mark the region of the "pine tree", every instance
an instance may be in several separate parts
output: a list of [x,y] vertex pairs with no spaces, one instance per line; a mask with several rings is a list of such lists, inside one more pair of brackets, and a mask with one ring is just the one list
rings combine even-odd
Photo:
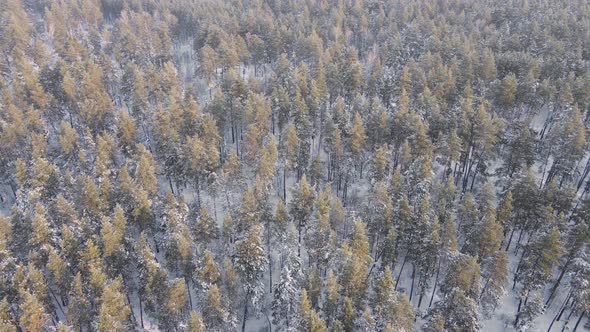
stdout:
[[499,205],[497,211],[496,221],[503,227],[504,231],[504,235],[506,235],[512,222],[513,214],[513,207],[512,203],[513,199],[511,191],[508,191],[504,196]]
[[135,149],[138,134],[136,125],[134,120],[128,112],[122,111],[120,114],[118,121],[118,129],[117,136],[119,140],[119,144],[124,153],[130,156]]
[[517,323],[515,323],[515,327],[517,331],[521,332],[533,330],[534,328],[533,320],[540,314],[544,311],[542,298],[537,295],[531,297],[524,306],[522,310],[519,314],[517,318]]
[[426,331],[438,330],[444,325],[444,331],[479,331],[481,328],[478,311],[477,304],[475,300],[468,296],[459,288],[454,288],[445,296],[443,300],[437,303],[433,309],[428,313],[429,319],[424,327]]
[[[125,225],[126,221],[121,208],[120,207],[116,210],[114,218],[115,220],[111,221],[110,218],[103,217],[101,231],[102,240],[103,244],[103,251],[106,258],[108,258],[115,255],[118,251],[122,250],[122,244],[123,238],[125,234]],[[115,222],[119,224],[116,227],[114,224]]]
[[300,181],[293,190],[293,197],[291,201],[290,214],[297,225],[299,237],[299,244],[298,255],[300,256],[302,237],[302,232],[309,222],[313,208],[313,202],[315,197],[315,193],[309,184],[305,175],[304,174]]
[[349,332],[354,330],[355,310],[353,302],[351,298],[349,297],[344,297],[343,304],[343,308],[340,317],[340,322],[341,320],[343,326],[343,330]]
[[114,331],[125,331],[129,328],[129,324],[131,311],[125,301],[125,298],[122,292],[122,282],[120,279],[116,279],[108,284],[105,288],[101,298],[101,305],[99,313],[97,329],[99,332]]
[[355,113],[351,129],[350,130],[350,143],[352,153],[357,162],[357,164],[360,168],[360,175],[362,178],[362,170],[364,159],[363,161],[362,154],[367,138],[364,127],[363,122],[359,113]]
[[336,315],[340,298],[340,286],[336,276],[332,270],[329,270],[327,274],[325,290],[325,296],[324,303],[322,307],[327,319],[328,323],[331,323],[336,317]]
[[23,301],[20,305],[21,316],[20,319],[20,325],[27,331],[37,332],[41,332],[50,326],[49,325],[50,317],[46,312],[42,302],[33,294],[25,290],[22,295]]
[[478,256],[480,260],[484,260],[493,255],[500,248],[502,240],[502,227],[496,220],[496,214],[493,207],[483,212],[483,216],[478,234]]
[[201,208],[198,215],[198,219],[192,231],[194,239],[200,244],[202,248],[208,248],[212,241],[213,241],[219,237],[219,230],[217,224],[209,214],[205,208]]
[[15,332],[17,331],[17,327],[10,314],[10,306],[6,298],[0,301],[0,330],[8,332]]
[[[513,289],[518,281],[522,284],[521,296],[520,300],[522,305],[523,300],[529,297],[531,292],[541,289],[549,281],[553,274],[553,269],[561,257],[564,253],[563,245],[561,239],[561,235],[557,228],[555,227],[543,233],[535,235],[526,246],[523,255],[515,273]],[[516,317],[515,326],[518,326],[520,317],[520,306]]]
[[386,144],[377,149],[374,153],[372,163],[372,167],[373,177],[374,181],[378,182],[384,179],[384,177],[388,174],[389,168],[390,152]]
[[312,310],[310,321],[309,331],[312,332],[328,332],[328,330],[324,321],[315,310]]
[[491,313],[496,309],[502,296],[506,293],[506,289],[505,285],[508,278],[508,261],[507,254],[503,251],[496,251],[496,253],[482,262],[482,271],[483,285],[479,299],[485,317],[490,317]]
[[165,270],[161,268],[160,264],[156,260],[155,256],[149,247],[145,233],[141,233],[135,249],[137,257],[137,267],[139,275],[138,286],[141,325],[143,325],[143,311],[145,306],[146,310],[152,313],[158,313],[161,303],[160,299],[164,298],[167,294],[167,282],[168,276]]
[[188,310],[188,295],[185,287],[185,283],[182,279],[178,278],[172,281],[168,291],[167,297],[164,305],[165,311],[160,319],[160,323],[168,327],[177,328],[179,322]]
[[365,297],[367,286],[365,281],[368,275],[370,262],[372,262],[372,258],[369,253],[369,246],[366,225],[360,219],[356,219],[354,225],[354,229],[350,245],[345,243],[342,248],[343,270],[341,276],[343,293],[352,300],[357,306],[361,304]]
[[65,325],[63,322],[59,322],[56,328],[56,331],[59,332],[74,332],[73,328],[69,327],[71,326]]
[[426,332],[444,332],[445,330],[445,321],[441,313],[436,313],[429,317],[428,318],[428,319],[422,327],[422,330]]
[[282,328],[286,330],[289,330],[295,327],[294,319],[297,308],[296,302],[298,290],[297,284],[292,274],[289,264],[285,264],[282,269],[279,282],[274,285],[272,305],[273,311],[273,322],[278,328]]
[[203,309],[203,319],[208,330],[213,331],[222,331],[225,329],[230,328],[231,324],[232,324],[230,314],[226,309],[219,289],[216,285],[212,285],[207,292],[207,296],[205,300],[206,305]]
[[51,244],[52,233],[47,220],[45,207],[38,202],[35,206],[35,211],[31,222],[33,231],[32,236],[29,241],[30,248],[32,249],[31,253],[34,259],[45,265]]
[[200,314],[199,313],[195,311],[191,311],[188,321],[188,326],[187,324],[186,332],[205,332],[206,328],[202,318]]
[[78,136],[76,132],[68,122],[62,121],[61,124],[61,129],[62,133],[58,139],[61,151],[66,157],[71,157],[75,156],[76,149],[78,145]]
[[395,283],[390,269],[387,267],[381,276],[377,280],[376,286],[374,290],[373,306],[378,326],[384,328],[389,327],[401,331],[412,331],[415,315],[407,296],[399,294],[395,291]]
[[67,314],[67,321],[75,328],[79,330],[87,326],[90,322],[91,304],[89,300],[88,300],[84,291],[81,275],[79,272],[74,278],[69,297],[69,308]]
[[470,254],[475,255],[477,251],[479,238],[478,233],[479,227],[479,212],[474,197],[471,193],[467,193],[463,198],[460,204],[457,215],[458,223],[458,228],[462,235],[463,249],[461,250]]
[[71,279],[70,273],[68,270],[66,261],[53,247],[49,254],[47,265],[47,269],[51,272],[54,281],[58,288],[63,301],[66,297],[68,292]]
[[223,219],[221,234],[222,234],[223,243],[226,247],[231,243],[233,242],[234,230],[234,224],[231,215],[228,213],[226,213]]
[[242,326],[242,331],[244,331],[248,314],[249,303],[256,307],[263,294],[262,279],[261,281],[262,274],[266,269],[268,262],[262,246],[262,227],[258,224],[252,227],[248,233],[247,238],[236,244],[236,267],[241,278],[246,296],[244,308],[244,312]]
[[308,298],[307,291],[304,289],[302,289],[300,298],[299,299],[299,303],[297,315],[297,323],[296,328],[300,331],[309,331],[311,326],[311,315],[313,310],[310,302]]
[[204,288],[208,288],[210,285],[214,285],[218,283],[221,279],[221,275],[217,263],[215,262],[213,254],[209,250],[205,250],[203,254],[203,259],[199,273],[199,278],[202,283]]
[[314,266],[325,266],[329,261],[333,253],[332,243],[333,243],[335,237],[329,223],[329,210],[331,190],[330,185],[327,185],[324,191],[320,192],[316,201],[316,218],[310,225],[305,241],[310,261]]
[[462,296],[469,297],[476,300],[480,294],[480,288],[479,284],[480,274],[480,266],[475,258],[464,254],[458,254],[450,263],[444,280],[440,288],[441,292],[446,296],[450,294],[454,289],[458,289],[462,292]]

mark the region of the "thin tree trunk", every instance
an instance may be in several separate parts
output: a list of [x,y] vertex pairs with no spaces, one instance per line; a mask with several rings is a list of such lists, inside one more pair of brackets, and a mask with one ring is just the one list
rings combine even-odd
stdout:
[[286,185],[287,187],[286,180],[286,165],[283,169],[283,201],[286,202]]
[[570,320],[570,319],[574,312],[573,307],[565,321],[563,326],[561,332],[564,332]]
[[185,282],[187,289],[188,298],[189,298],[190,309],[193,310],[192,296],[191,296],[189,284],[188,280],[185,276]]
[[489,283],[491,279],[492,278],[488,278],[485,283],[484,286],[483,288],[482,286],[482,289],[480,293],[479,299],[481,300],[481,298],[482,298]]
[[[516,285],[518,278],[519,272],[522,266],[522,261],[524,257],[527,254],[526,249],[521,256],[521,257],[517,266],[517,268],[515,272],[513,281],[513,285],[512,289],[514,289]],[[537,266],[536,265],[539,260],[538,256],[537,258],[534,265],[533,263],[533,266]]]
[[568,268],[571,261],[571,260],[569,257],[561,271],[559,276],[551,290],[549,297],[546,302],[545,304],[546,308],[553,298],[557,289],[558,288],[563,277]]
[[167,176],[168,180],[170,189],[173,195],[176,195],[174,191],[173,185],[172,182],[171,177],[169,175]]
[[470,188],[470,191],[473,191],[474,184],[476,180],[476,178],[479,172],[479,167],[481,159],[479,159],[475,169]]
[[520,241],[521,243],[523,232],[524,234],[524,229],[521,229],[516,245],[514,252],[516,255],[520,246]]
[[517,327],[517,325],[520,319],[521,312],[521,308],[523,300],[521,296],[518,306],[517,311],[517,312],[514,324],[514,327]]
[[395,290],[397,290],[397,287],[399,282],[405,265],[407,260],[407,255],[405,255],[403,260],[402,263],[399,274],[398,275],[395,286]]
[[415,264],[412,264],[412,279],[410,292],[409,299],[411,302],[412,298],[414,289],[415,277],[416,271]]
[[244,311],[243,321],[242,324],[242,332],[245,332],[246,322],[248,311],[248,305],[249,299],[247,298],[245,302]]
[[265,314],[267,321],[269,329],[269,332],[272,332],[272,325],[270,320],[268,316],[268,312],[267,314]]
[[583,184],[586,178],[586,177],[590,171],[590,157],[589,157],[581,177],[577,185],[576,191],[580,191],[579,190]]
[[196,192],[197,206],[200,210],[201,204],[200,191],[199,176],[197,176],[196,179]]
[[214,212],[215,220],[218,224],[218,217],[216,205],[216,197],[217,193],[216,191],[214,196],[212,196],[213,204],[214,208]]
[[271,295],[273,291],[272,266],[272,262],[271,255],[272,249],[271,251],[270,228],[270,223],[268,223],[267,226],[267,242],[268,252],[269,272],[269,291]]
[[571,296],[571,291],[570,291],[567,296],[565,300],[562,304],[557,312],[557,313],[553,318],[548,328],[547,332],[550,332],[551,329],[560,314],[565,308],[565,307]]
[[511,244],[512,239],[515,231],[516,227],[512,227],[511,233],[506,247],[505,250],[506,251],[508,251]]
[[142,303],[141,294],[138,294],[139,301],[140,313],[140,317],[141,327],[144,328],[143,313],[143,308]]
[[13,183],[10,183],[11,190],[13,194],[15,201],[17,197],[15,188]]
[[[128,304],[131,309],[132,307],[130,297],[128,292],[126,295],[127,303]],[[137,318],[136,320],[135,314],[133,310],[131,310],[132,320],[135,325],[137,322]]]
[[63,315],[64,315],[64,317],[66,316],[64,311],[61,305],[52,289],[49,286],[49,290],[54,299]]
[[430,299],[428,308],[430,308],[432,304],[433,300],[435,294],[439,279],[440,270],[441,264],[441,260],[443,259],[439,259],[437,270],[435,278],[435,282],[434,284],[432,293]]
[[557,317],[556,321],[560,321],[562,316],[564,313],[566,309],[566,306],[569,300],[569,298],[568,298],[565,303],[562,309],[559,313]]
[[301,249],[302,231],[302,227],[301,222],[299,222],[298,233],[298,257],[301,257]]
[[424,295],[426,290],[422,288],[420,291],[420,294],[417,307],[419,310],[423,299],[423,297]]
[[586,312],[582,312],[582,313],[578,319],[574,327],[573,332],[576,332],[578,327],[584,316]]

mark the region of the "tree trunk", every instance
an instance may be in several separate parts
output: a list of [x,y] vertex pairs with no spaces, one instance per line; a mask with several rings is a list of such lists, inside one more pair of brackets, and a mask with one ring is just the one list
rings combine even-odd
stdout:
[[586,177],[590,171],[590,158],[588,158],[586,165],[583,172],[577,185],[576,192],[579,191],[579,190],[583,184],[586,178]]
[[419,298],[418,302],[417,309],[421,309],[420,308],[423,298],[424,294],[426,290],[425,289],[421,289]]
[[131,307],[131,315],[133,323],[135,324],[137,323],[137,319],[136,319],[134,311],[133,312],[131,302],[130,297],[128,292],[126,295],[126,297],[127,303],[129,307],[130,309]]
[[571,296],[571,291],[570,291],[567,296],[565,300],[562,304],[557,313],[553,318],[548,328],[547,332],[551,332],[550,331],[555,322],[558,318],[559,315],[560,317],[560,312],[562,312],[565,308],[565,307]]
[[144,328],[143,314],[143,310],[142,303],[141,294],[139,294],[139,301],[140,315],[140,319],[141,327]]
[[301,222],[299,222],[298,233],[298,257],[301,257],[301,249],[302,231],[302,227]]
[[568,259],[564,265],[563,269],[561,271],[559,276],[551,290],[549,297],[546,302],[545,304],[546,308],[553,298],[557,289],[558,288],[563,277],[568,268],[571,261],[571,260],[568,256]]
[[173,185],[172,182],[171,177],[169,175],[167,176],[168,180],[170,189],[173,195],[176,195],[174,191]]
[[[517,268],[515,272],[513,281],[513,285],[512,289],[514,289],[516,285],[518,278],[519,272],[522,266],[522,261],[524,257],[527,253],[526,250],[525,250],[522,255],[517,266]],[[534,264],[533,265],[535,267],[539,260],[539,258],[538,256]]]
[[57,298],[55,294],[51,288],[49,288],[49,290],[54,299],[58,306],[58,307],[64,316],[64,317],[66,316],[64,311],[61,305],[59,300]]
[[574,312],[573,307],[569,314],[562,328],[561,332],[564,332],[570,320],[570,319]]
[[412,263],[412,279],[410,293],[409,298],[410,302],[412,299],[414,288],[415,278],[416,270],[415,265],[416,264]]
[[430,299],[428,308],[430,308],[432,304],[433,300],[435,294],[439,279],[440,268],[441,266],[441,260],[443,259],[439,259],[437,270],[435,278],[435,282],[434,284],[432,293]]
[[400,271],[396,280],[395,289],[396,291],[399,282],[405,265],[407,260],[407,255],[405,255],[401,266]]
[[523,300],[521,296],[518,306],[517,311],[517,312],[514,324],[514,327],[517,327],[517,325],[520,319],[521,309],[522,304]]
[[269,329],[269,332],[272,332],[272,325],[270,320],[268,316],[268,312],[267,314],[265,314],[267,321]]
[[11,182],[10,184],[11,190],[13,194],[15,201],[17,197],[15,187],[13,183]]
[[516,245],[514,252],[516,255],[520,246],[520,241],[521,243],[523,232],[524,234],[524,229],[521,229]]
[[242,332],[245,332],[246,323],[248,311],[248,305],[249,299],[247,298],[245,302],[244,311],[244,313],[242,325]]
[[286,202],[286,189],[287,185],[286,180],[286,165],[283,169],[283,201]]
[[268,252],[269,272],[269,291],[271,295],[273,291],[272,266],[271,252],[270,227],[270,223],[267,223],[267,242]]
[[190,309],[193,310],[192,297],[190,291],[189,283],[187,278],[185,276],[185,282],[187,289],[188,298],[189,298]]
[[508,251],[511,244],[511,243],[515,230],[516,227],[512,227],[511,233],[506,247],[505,250],[506,251]]
[[200,190],[199,177],[199,176],[197,176],[196,179],[196,194],[197,206],[199,210],[201,206]]
[[573,332],[576,332],[578,327],[586,312],[582,312],[582,313],[578,319],[574,327]]

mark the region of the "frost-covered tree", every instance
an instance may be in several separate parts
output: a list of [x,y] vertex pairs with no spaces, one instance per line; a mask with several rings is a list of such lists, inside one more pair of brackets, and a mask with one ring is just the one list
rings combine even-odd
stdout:
[[262,243],[262,226],[258,225],[254,225],[250,230],[246,238],[236,244],[236,261],[235,263],[237,271],[241,278],[245,294],[245,300],[242,327],[242,331],[245,331],[246,322],[248,315],[248,309],[250,305],[256,307],[264,293],[263,286],[261,278],[263,273],[266,269],[268,263]]
[[273,322],[278,329],[291,330],[296,328],[294,319],[297,309],[297,300],[299,291],[297,282],[293,277],[289,264],[284,264],[286,265],[282,268],[279,282],[274,285],[272,305],[273,311]]

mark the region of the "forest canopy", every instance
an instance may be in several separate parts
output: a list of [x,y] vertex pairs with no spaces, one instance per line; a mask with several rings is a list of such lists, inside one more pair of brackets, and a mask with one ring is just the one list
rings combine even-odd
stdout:
[[590,327],[590,143],[590,4],[585,0],[449,0],[3,0],[0,4],[0,331],[191,331],[411,331],[582,330]]

